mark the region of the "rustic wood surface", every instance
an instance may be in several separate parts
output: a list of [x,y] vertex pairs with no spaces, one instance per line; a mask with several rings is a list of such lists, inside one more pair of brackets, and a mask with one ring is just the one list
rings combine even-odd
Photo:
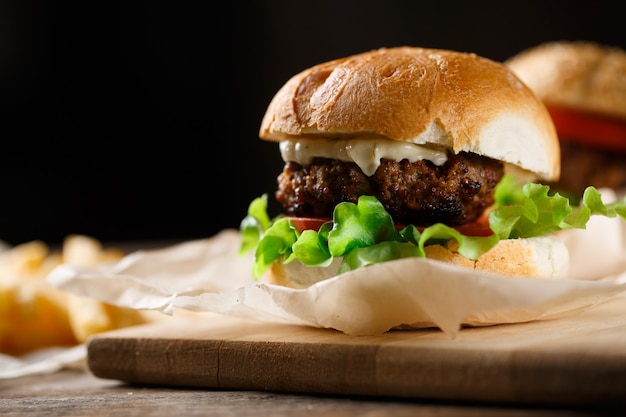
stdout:
[[359,416],[393,417],[414,416],[452,416],[479,417],[500,416],[504,417],[533,416],[539,417],[550,416],[625,415],[613,407],[561,407],[551,406],[433,401],[429,400],[394,400],[370,397],[310,395],[288,394],[269,391],[249,391],[194,389],[183,389],[125,384],[118,381],[97,378],[85,371],[65,370],[48,375],[23,377],[9,380],[0,380],[0,415],[4,417],[42,416],[51,417],[100,416],[125,416],[160,417],[204,415],[231,417],[262,416],[294,417],[299,415],[348,417]]
[[257,390],[324,395],[351,395],[397,397],[402,398],[540,404],[583,405],[626,404],[626,298],[618,297],[587,311],[560,319],[489,327],[463,329],[454,340],[437,330],[393,331],[380,336],[354,337],[333,330],[258,322],[215,315],[189,317],[106,333],[93,338],[88,345],[88,364],[92,372],[99,377],[136,383],[212,389]]

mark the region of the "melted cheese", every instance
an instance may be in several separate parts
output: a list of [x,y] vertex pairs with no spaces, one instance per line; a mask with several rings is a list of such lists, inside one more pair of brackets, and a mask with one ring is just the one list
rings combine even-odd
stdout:
[[342,139],[338,140],[320,139],[309,139],[285,140],[280,142],[280,150],[282,158],[285,162],[295,162],[301,165],[309,165],[314,157],[321,157],[356,163],[367,176],[373,175],[379,166],[382,158],[398,161],[405,159],[411,162],[422,160],[428,160],[439,166],[445,163],[447,159],[445,150],[439,150],[411,143],[391,140],[359,138],[361,139]]

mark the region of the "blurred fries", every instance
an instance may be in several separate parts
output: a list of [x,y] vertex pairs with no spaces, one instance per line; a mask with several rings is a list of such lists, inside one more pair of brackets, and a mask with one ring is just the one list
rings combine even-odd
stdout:
[[135,310],[117,307],[92,299],[78,296],[60,291],[47,283],[44,278],[57,266],[64,263],[69,264],[89,266],[116,261],[124,255],[122,251],[117,249],[105,249],[98,240],[84,235],[70,235],[64,241],[61,251],[54,252],[42,241],[34,241],[11,247],[0,253],[0,353],[18,355],[39,348],[53,346],[70,346],[85,342],[91,335],[112,329],[144,323],[152,320],[152,315]]

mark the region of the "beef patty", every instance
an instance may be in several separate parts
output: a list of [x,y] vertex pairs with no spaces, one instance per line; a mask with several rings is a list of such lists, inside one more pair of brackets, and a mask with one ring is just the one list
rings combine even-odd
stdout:
[[502,162],[474,154],[462,152],[456,155],[449,154],[446,164],[438,166],[427,160],[412,162],[405,160],[397,161],[382,159],[381,164],[373,176],[366,176],[355,163],[323,158],[314,158],[309,166],[304,166],[294,162],[287,162],[278,178],[278,188],[275,195],[278,202],[282,204],[287,215],[299,217],[332,217],[334,206],[343,201],[356,203],[359,196],[366,195],[375,196],[384,206],[397,224],[412,224],[416,226],[426,226],[439,222],[452,226],[469,223],[481,216],[486,209],[494,203],[494,190],[504,174],[504,166]]

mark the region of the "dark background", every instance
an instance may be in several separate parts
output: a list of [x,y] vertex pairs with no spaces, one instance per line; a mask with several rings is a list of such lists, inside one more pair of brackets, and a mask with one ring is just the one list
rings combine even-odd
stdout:
[[0,238],[14,245],[38,238],[54,245],[71,233],[87,234],[107,242],[146,240],[180,240],[207,237],[226,227],[238,227],[250,200],[263,193],[273,194],[282,165],[276,144],[259,141],[257,133],[264,111],[274,93],[291,76],[305,68],[324,61],[385,46],[413,45],[467,51],[501,61],[524,49],[549,40],[590,40],[626,48],[626,26],[618,2],[558,1],[429,2],[421,1],[232,1],[222,4],[201,1],[55,2],[0,0]]

